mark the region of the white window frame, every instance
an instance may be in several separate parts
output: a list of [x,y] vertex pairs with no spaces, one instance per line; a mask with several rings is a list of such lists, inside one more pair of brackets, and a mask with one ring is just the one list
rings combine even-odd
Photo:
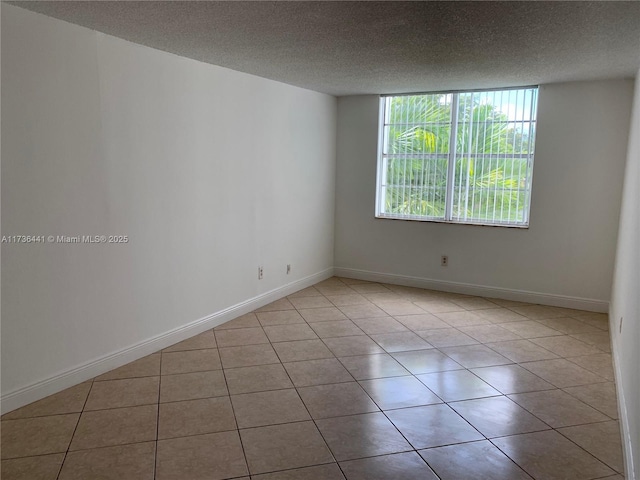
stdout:
[[[462,90],[380,95],[378,127],[379,131],[378,140],[375,218],[398,220],[408,220],[428,222],[521,228],[529,228],[535,145],[535,127],[537,127],[537,107],[539,86],[506,87],[491,89]],[[460,94],[471,93],[486,93],[529,89],[534,91],[531,97],[529,127],[529,151],[527,155],[527,161],[526,183],[523,190],[526,196],[523,211],[523,222],[485,221],[474,219],[462,220],[454,217],[455,175],[457,148],[456,150],[458,128],[452,128],[458,124],[458,110]],[[449,148],[447,164],[445,212],[444,217],[389,213],[384,212],[385,196],[383,192],[386,184],[385,151],[385,145],[388,140],[385,135],[386,120],[388,113],[386,99],[401,96],[433,95],[438,94],[452,95],[451,106],[451,124],[449,145],[455,148]]]

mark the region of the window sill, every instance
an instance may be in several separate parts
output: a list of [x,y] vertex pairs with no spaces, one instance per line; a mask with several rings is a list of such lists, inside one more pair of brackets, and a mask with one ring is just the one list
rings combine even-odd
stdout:
[[485,223],[478,221],[469,221],[465,222],[433,218],[427,218],[416,216],[402,216],[380,215],[375,215],[375,219],[389,220],[412,221],[422,222],[437,223],[456,225],[492,227],[514,228],[515,229],[525,230],[529,229],[529,224],[524,225],[519,225],[499,223]]

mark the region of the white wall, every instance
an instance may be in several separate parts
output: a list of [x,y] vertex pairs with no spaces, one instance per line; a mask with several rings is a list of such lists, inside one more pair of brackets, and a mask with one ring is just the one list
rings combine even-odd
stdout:
[[[281,295],[293,281],[299,289],[306,281],[330,274],[333,260],[336,98],[170,55],[4,4],[2,10],[2,235],[129,235],[129,243],[122,245],[64,245],[60,244],[2,245],[2,406],[5,411],[134,358],[195,331],[183,332],[170,338],[162,335],[244,302],[274,290]],[[257,265],[264,265],[264,280],[257,281]],[[286,263],[292,264],[292,275],[286,275]],[[91,364],[104,357],[112,358],[105,363]],[[128,352],[114,359],[109,356],[122,351]]]
[[[530,229],[521,229],[374,219],[378,106],[378,98],[374,96],[341,97],[338,103],[338,146],[335,261],[336,273],[408,283],[464,292],[606,311],[610,294],[622,180],[633,85],[629,79],[547,85],[540,87],[537,141],[533,181]],[[440,267],[440,255],[449,255],[449,267]]]
[[640,472],[640,374],[638,369],[640,365],[640,185],[640,72],[638,72],[636,83],[624,184],[614,278],[610,316],[610,323],[619,403],[621,414],[622,431],[625,448],[626,478],[634,480]]

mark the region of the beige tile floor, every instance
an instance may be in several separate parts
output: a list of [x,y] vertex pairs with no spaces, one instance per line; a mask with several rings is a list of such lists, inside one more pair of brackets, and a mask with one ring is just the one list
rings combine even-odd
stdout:
[[2,416],[2,479],[7,480],[69,480],[73,479],[190,480],[243,479],[269,480],[484,479],[623,479],[623,464],[606,315],[344,279],[331,278],[181,343],[15,411]]

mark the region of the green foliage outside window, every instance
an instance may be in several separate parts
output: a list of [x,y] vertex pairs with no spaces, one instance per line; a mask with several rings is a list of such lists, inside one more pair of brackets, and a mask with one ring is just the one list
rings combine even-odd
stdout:
[[[529,159],[530,131],[529,118],[515,121],[479,93],[461,93],[458,97],[458,118],[456,130],[456,150],[454,176],[452,218],[491,223],[522,223],[528,204],[528,183],[530,179]],[[386,124],[386,185],[384,199],[385,214],[444,218],[446,209],[447,177],[451,136],[452,94],[422,95],[389,97]],[[522,95],[522,105],[526,104]]]

